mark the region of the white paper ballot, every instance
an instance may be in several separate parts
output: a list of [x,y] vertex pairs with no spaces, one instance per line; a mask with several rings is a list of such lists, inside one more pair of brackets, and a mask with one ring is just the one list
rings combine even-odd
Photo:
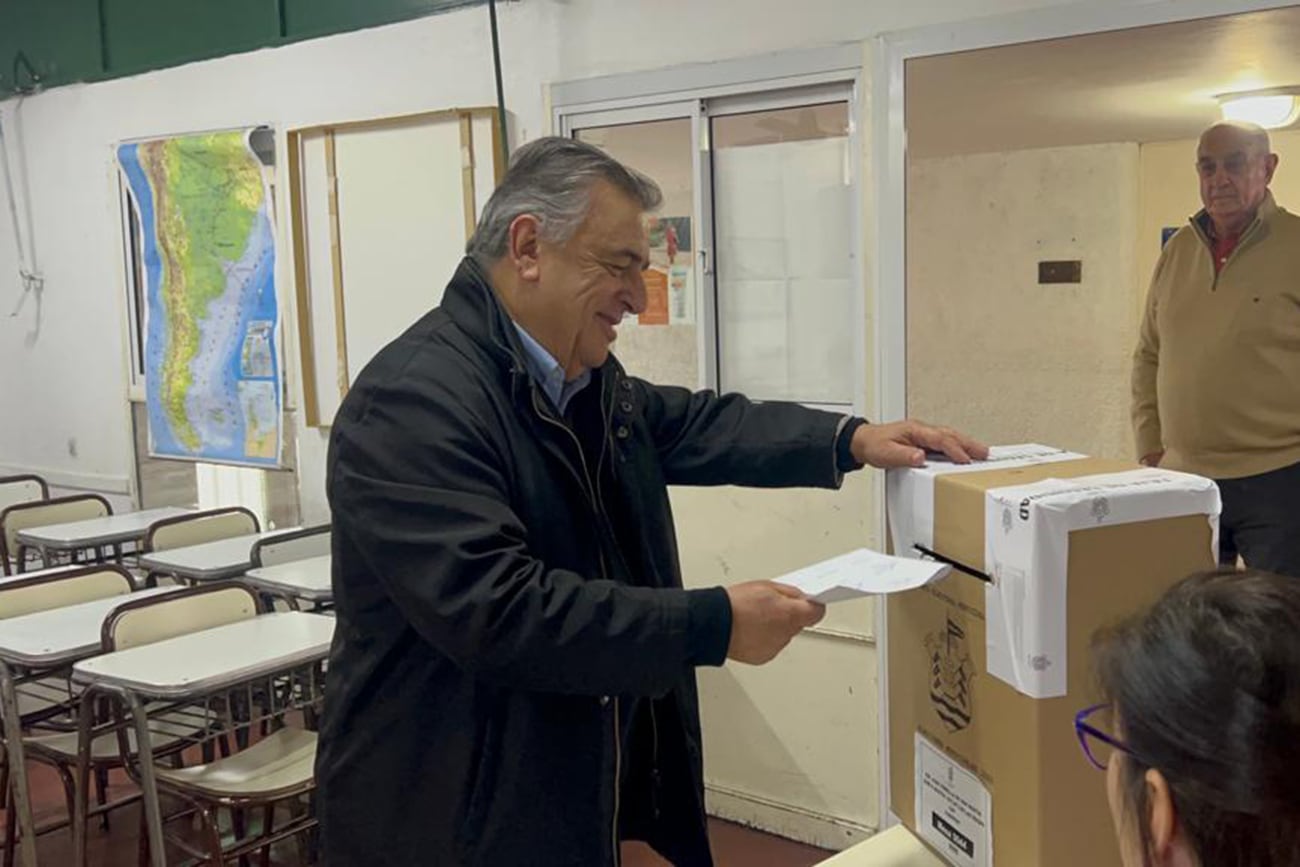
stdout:
[[872,595],[894,593],[915,589],[946,577],[952,568],[948,565],[931,561],[890,556],[863,548],[775,578],[775,582],[798,588],[815,601],[826,604]]

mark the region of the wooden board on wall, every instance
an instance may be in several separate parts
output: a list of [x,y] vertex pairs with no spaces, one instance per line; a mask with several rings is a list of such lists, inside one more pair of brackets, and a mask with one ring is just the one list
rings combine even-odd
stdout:
[[289,135],[293,181],[292,213],[298,316],[306,425],[328,427],[349,385],[375,353],[440,301],[443,289],[459,261],[475,221],[502,170],[496,146],[496,110],[483,108],[447,111],[293,130]]

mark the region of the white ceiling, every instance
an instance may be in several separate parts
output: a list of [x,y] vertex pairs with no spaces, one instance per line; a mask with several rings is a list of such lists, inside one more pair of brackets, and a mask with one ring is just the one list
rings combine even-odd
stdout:
[[1300,85],[1300,5],[1283,9],[1039,42],[911,60],[906,65],[908,149],[913,158],[1043,147],[1125,141],[1160,141],[1193,138],[1220,116],[1214,94],[1267,87]]

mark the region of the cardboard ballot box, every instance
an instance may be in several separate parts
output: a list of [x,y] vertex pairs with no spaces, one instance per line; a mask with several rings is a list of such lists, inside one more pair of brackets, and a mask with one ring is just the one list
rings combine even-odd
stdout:
[[890,787],[892,811],[924,841],[958,867],[1096,867],[1120,863],[1105,794],[1105,778],[1083,757],[1072,725],[1075,713],[1096,700],[1088,650],[1093,632],[1143,608],[1179,579],[1214,565],[1220,495],[1212,482],[1198,477],[1074,454],[1039,445],[996,448],[987,463],[964,467],[936,462],[920,470],[893,471],[888,480],[888,506],[895,554],[927,552],[960,565],[943,581],[887,599]]

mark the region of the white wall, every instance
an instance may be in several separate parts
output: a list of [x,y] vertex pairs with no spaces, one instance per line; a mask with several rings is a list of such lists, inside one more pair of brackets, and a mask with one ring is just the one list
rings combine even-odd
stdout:
[[[991,442],[1039,441],[1100,456],[1129,457],[1131,452],[1128,413],[1130,359],[1136,332],[1131,314],[1135,285],[1139,152],[1136,144],[1116,144],[917,160],[910,168],[908,180],[908,375],[909,412],[966,428]],[[1037,261],[1082,259],[1082,283],[1038,285]]]
[[[121,328],[108,327],[122,319],[118,225],[109,146],[121,139],[268,122],[278,127],[494,102],[485,9],[469,10],[210,61],[99,84],[59,88],[26,101],[22,110],[36,240],[47,283],[40,339],[34,347],[25,346],[32,304],[22,320],[0,322],[0,406],[25,406],[25,425],[0,427],[0,464],[70,474],[84,483],[120,484],[130,473],[128,428],[122,401],[124,368]],[[590,0],[530,0],[500,8],[507,102],[514,117],[516,142],[545,131],[545,82],[841,42],[895,29],[1061,3],[1057,0],[948,0],[924,4],[864,3],[829,0],[792,4],[779,0],[705,4],[683,1],[606,3]],[[8,313],[19,293],[7,210],[0,208],[0,311]],[[77,457],[68,455],[67,438],[78,439]],[[14,99],[3,104],[6,121],[13,119]],[[304,464],[314,457],[305,445]]]
[[[280,127],[494,102],[486,11],[480,8],[97,84],[61,88],[25,101],[22,112],[37,242],[47,282],[40,337],[29,346],[30,308],[20,320],[0,319],[0,466],[23,467],[98,487],[123,487],[133,468],[125,402],[124,307],[112,144],[123,139],[260,123]],[[718,811],[831,845],[862,834],[879,822],[874,649],[870,606],[836,608],[826,632],[799,638],[784,659],[766,668],[731,667],[702,676],[711,802]],[[760,0],[706,4],[688,0],[527,0],[500,7],[506,97],[517,143],[546,131],[544,83],[864,39],[877,33],[1064,3],[1059,0],[934,0],[926,3]],[[674,492],[689,582],[700,585],[773,575],[875,538],[871,478],[860,473],[841,494],[710,491]],[[327,516],[323,494],[324,438],[305,430],[298,441],[303,520],[312,523]],[[16,303],[18,290],[8,215],[0,208],[0,314]],[[286,301],[285,353],[293,403],[299,402],[291,304]],[[865,152],[856,156],[868,202],[873,182]],[[291,282],[288,255],[281,256],[278,278],[284,297]],[[279,229],[285,254],[286,201],[279,196]],[[936,402],[946,418],[963,404]],[[77,439],[77,457],[68,454],[67,439]],[[15,114],[12,100],[2,107],[7,121]]]

